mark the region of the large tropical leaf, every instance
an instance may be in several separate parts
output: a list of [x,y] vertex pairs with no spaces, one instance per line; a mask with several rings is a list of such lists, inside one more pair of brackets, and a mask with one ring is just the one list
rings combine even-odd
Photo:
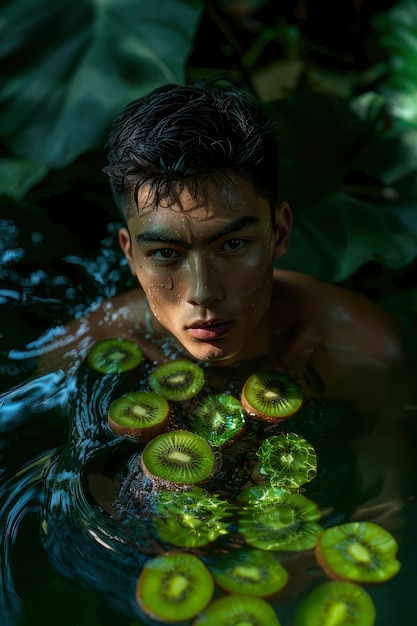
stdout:
[[389,116],[385,99],[371,93],[351,101],[316,93],[296,92],[289,98],[268,104],[268,111],[277,123],[280,145],[281,185],[281,197],[292,205],[295,218],[291,248],[279,265],[304,272],[329,281],[343,281],[365,263],[375,261],[389,268],[405,267],[417,257],[417,128]]
[[377,37],[378,44],[385,54],[385,76],[379,88],[390,100],[397,116],[409,121],[412,125],[417,125],[417,3],[413,0],[397,0],[388,10],[375,14],[372,21]]
[[194,36],[202,11],[202,2],[198,0],[42,0],[15,0],[0,7],[0,57],[3,69],[0,78],[0,137],[14,155],[49,167],[60,168],[72,162],[77,156],[103,144],[110,122],[127,102],[162,84],[183,81],[185,64],[194,42]]

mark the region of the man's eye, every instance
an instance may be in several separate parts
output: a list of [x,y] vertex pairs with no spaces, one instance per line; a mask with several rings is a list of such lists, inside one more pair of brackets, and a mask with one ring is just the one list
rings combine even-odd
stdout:
[[165,248],[161,249],[155,250],[150,253],[150,256],[155,259],[160,260],[171,260],[179,257],[179,255],[177,251],[173,249],[169,248]]
[[222,245],[221,249],[227,251],[233,251],[238,250],[243,247],[246,243],[245,239],[235,238],[233,239],[228,240]]

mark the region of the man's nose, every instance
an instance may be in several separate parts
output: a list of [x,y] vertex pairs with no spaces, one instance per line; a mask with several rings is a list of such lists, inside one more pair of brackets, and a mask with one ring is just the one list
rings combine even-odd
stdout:
[[222,300],[223,296],[222,279],[219,271],[214,267],[206,257],[196,255],[189,258],[189,272],[187,288],[187,300],[192,304],[198,305],[208,309],[214,303]]

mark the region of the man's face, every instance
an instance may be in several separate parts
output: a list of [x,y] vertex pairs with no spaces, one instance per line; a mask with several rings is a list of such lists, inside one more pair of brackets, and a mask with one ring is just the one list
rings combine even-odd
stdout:
[[139,192],[139,208],[119,234],[120,245],[149,302],[150,309],[158,321],[186,350],[195,360],[229,364],[258,355],[267,348],[271,334],[270,307],[272,292],[273,260],[284,253],[288,245],[291,215],[286,205],[277,208],[275,224],[267,200],[256,194],[251,184],[233,175],[230,180],[219,185],[209,181],[206,201],[199,203],[186,187],[180,193],[178,203],[161,202],[157,208],[148,206],[148,188]]

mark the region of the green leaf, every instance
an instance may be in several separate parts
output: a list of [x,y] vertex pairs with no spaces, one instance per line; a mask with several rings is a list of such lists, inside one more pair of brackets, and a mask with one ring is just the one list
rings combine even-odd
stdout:
[[44,179],[48,171],[46,166],[37,164],[26,160],[9,158],[0,159],[0,195],[5,195],[17,200],[21,200],[25,197],[26,192],[39,182]]
[[279,266],[307,273],[321,279],[337,282],[342,281],[352,274],[363,264],[374,261],[394,270],[409,264],[417,257],[417,213],[414,203],[376,204],[369,203],[354,197],[339,193],[330,196],[303,212],[294,225],[291,245],[285,257],[280,261]]
[[397,0],[388,10],[374,14],[372,18],[372,25],[375,31],[378,44],[385,54],[386,76],[378,90],[385,95],[395,109],[396,115],[413,124],[417,124],[417,8],[415,0]]
[[277,124],[280,155],[281,198],[289,202],[294,214],[294,226],[291,246],[280,266],[308,273],[325,280],[342,281],[367,262],[376,261],[389,268],[404,267],[417,257],[417,217],[415,207],[417,199],[417,128],[393,117],[384,97],[370,93],[349,101],[323,94],[295,92],[290,98],[269,103],[268,112]]
[[157,0],[149,1],[127,0],[16,0],[0,9],[0,58],[4,69],[0,78],[0,135],[13,154],[52,167],[63,167],[88,150],[104,145],[109,127],[116,114],[130,101],[167,82],[183,82],[185,63],[192,48],[203,6],[200,0]]

